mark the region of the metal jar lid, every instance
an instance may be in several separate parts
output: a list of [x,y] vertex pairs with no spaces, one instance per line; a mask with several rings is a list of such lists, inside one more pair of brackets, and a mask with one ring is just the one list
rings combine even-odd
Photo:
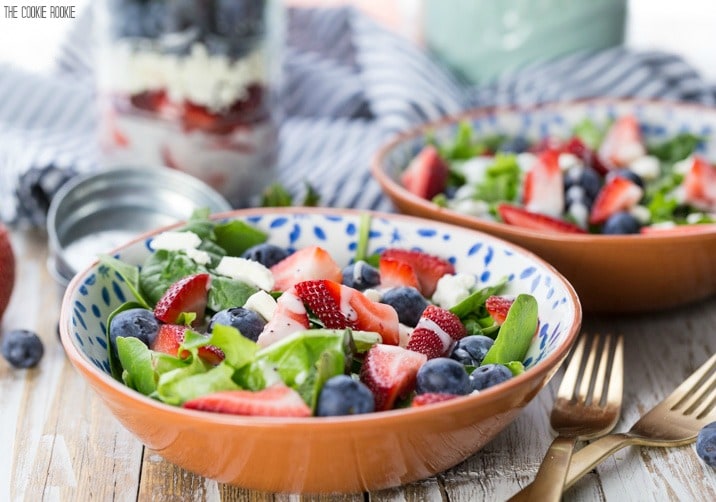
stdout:
[[64,286],[76,273],[92,263],[98,254],[106,252],[130,240],[143,232],[188,219],[195,209],[207,208],[213,213],[231,210],[231,206],[222,196],[200,180],[178,171],[162,167],[148,167],[129,166],[106,169],[76,177],[65,185],[52,200],[49,210],[47,223],[50,254],[47,267],[59,283]]

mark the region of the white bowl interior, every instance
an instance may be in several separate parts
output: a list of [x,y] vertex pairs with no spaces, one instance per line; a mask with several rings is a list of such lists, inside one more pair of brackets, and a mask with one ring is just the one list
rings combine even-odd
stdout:
[[[540,329],[531,346],[525,361],[525,367],[533,367],[568,340],[578,313],[570,288],[551,268],[519,248],[481,233],[453,226],[401,216],[377,215],[372,219],[369,253],[389,247],[419,249],[449,259],[459,272],[476,274],[479,287],[493,284],[503,277],[511,278],[505,294],[530,293],[536,297],[539,307]],[[105,335],[105,321],[111,312],[126,301],[132,300],[132,295],[120,276],[105,266],[96,263],[77,277],[74,288],[66,291],[66,303],[72,310],[67,317],[67,330],[75,347],[102,372],[110,374]],[[316,245],[326,248],[341,266],[348,264],[354,256],[357,243],[360,213],[352,211],[291,213],[276,211],[252,212],[237,213],[238,217],[269,233],[269,242],[293,249]],[[115,256],[124,261],[140,265],[151,253],[149,246],[150,237],[122,248]]]

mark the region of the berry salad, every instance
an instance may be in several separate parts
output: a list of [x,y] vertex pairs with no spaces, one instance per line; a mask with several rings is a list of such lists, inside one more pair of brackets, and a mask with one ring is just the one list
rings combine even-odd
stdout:
[[628,234],[689,231],[695,227],[685,225],[716,222],[716,167],[697,154],[702,138],[684,132],[660,144],[646,144],[642,136],[640,125],[634,116],[624,115],[603,127],[586,120],[576,126],[569,138],[545,138],[538,142],[531,142],[522,137],[494,137],[476,140],[468,123],[460,124],[453,142],[439,145],[430,140],[401,174],[401,182],[409,191],[438,205],[465,214],[535,230],[557,233]]
[[532,295],[503,296],[507,278],[477,289],[475,276],[456,272],[451,262],[439,256],[397,247],[367,254],[371,217],[362,217],[355,255],[349,263],[339,263],[320,246],[287,249],[268,243],[266,233],[241,220],[212,221],[202,212],[195,214],[182,229],[161,233],[148,243],[153,252],[141,266],[130,265],[110,256],[101,256],[101,262],[122,277],[135,298],[119,307],[107,318],[107,347],[112,375],[126,385],[154,399],[184,408],[240,415],[308,417],[350,415],[427,405],[482,391],[503,382],[524,371],[523,361],[539,325],[537,302]]

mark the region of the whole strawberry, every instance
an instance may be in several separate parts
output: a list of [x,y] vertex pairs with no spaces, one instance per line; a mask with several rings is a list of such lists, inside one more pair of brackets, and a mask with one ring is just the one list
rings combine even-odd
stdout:
[[5,226],[0,223],[0,319],[1,319],[9,302],[14,285],[15,277],[15,260],[10,241],[9,234]]

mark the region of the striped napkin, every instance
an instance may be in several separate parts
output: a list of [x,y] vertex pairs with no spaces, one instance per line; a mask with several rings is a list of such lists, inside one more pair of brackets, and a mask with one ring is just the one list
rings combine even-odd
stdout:
[[[703,80],[694,69],[676,55],[659,52],[635,52],[622,48],[575,54],[548,62],[529,65],[482,86],[472,87],[459,80],[417,46],[380,26],[354,8],[289,9],[285,54],[284,120],[280,132],[278,181],[294,194],[301,193],[308,178],[321,195],[321,205],[384,210],[392,209],[368,170],[372,153],[393,134],[431,119],[473,107],[497,105],[522,104],[600,96],[628,96],[690,101],[716,105],[716,86]],[[98,156],[94,133],[96,126],[90,34],[92,19],[88,13],[80,17],[59,53],[53,78],[43,77],[0,66],[0,218],[10,222],[42,220],[31,215],[37,208],[38,177],[59,170],[66,176],[96,168]]]

